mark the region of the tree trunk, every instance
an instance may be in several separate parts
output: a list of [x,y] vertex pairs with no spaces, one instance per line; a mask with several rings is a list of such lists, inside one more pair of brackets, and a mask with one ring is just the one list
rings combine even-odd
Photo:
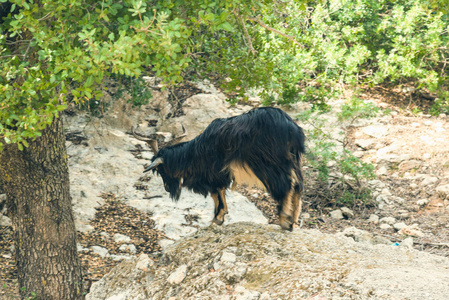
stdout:
[[29,140],[29,147],[19,151],[17,145],[6,145],[4,149],[0,154],[0,178],[7,196],[8,210],[10,214],[14,231],[15,253],[18,271],[18,279],[22,298],[29,297],[48,300],[56,299],[60,300],[79,299],[84,299],[81,268],[76,246],[76,233],[72,210],[65,139],[61,117],[56,119],[42,132],[42,136],[33,141]]

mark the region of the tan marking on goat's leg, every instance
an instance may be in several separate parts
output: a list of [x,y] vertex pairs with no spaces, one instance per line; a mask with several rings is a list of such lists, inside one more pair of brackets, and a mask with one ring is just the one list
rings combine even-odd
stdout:
[[223,220],[219,221],[221,220],[217,219],[219,203],[220,203],[219,197],[218,193],[211,193],[211,196],[214,202],[214,220],[213,218],[212,223],[214,223],[218,225],[221,225],[223,222]]
[[214,202],[214,216],[217,215],[218,211],[219,202],[218,193],[211,193],[211,196]]
[[302,190],[299,192],[295,192],[293,196],[293,219],[292,228],[299,227],[298,220],[302,210]]
[[283,229],[289,230],[293,230],[294,224],[297,220],[301,211],[302,201],[299,204],[299,194],[293,188],[299,183],[298,177],[293,169],[291,172],[291,187],[283,201],[279,218],[280,224]]
[[220,189],[218,195],[218,200],[220,203],[218,207],[219,207],[214,219],[213,222],[219,225],[222,225],[224,221],[224,217],[227,213],[228,215],[228,209],[226,201],[225,189]]
[[292,229],[292,219],[291,221],[293,207],[292,206],[292,197],[294,192],[293,189],[290,189],[282,202],[281,210],[279,218],[280,225],[283,229],[290,230]]
[[299,191],[295,190],[295,192],[293,196],[293,207],[294,205],[293,214],[293,218],[292,229],[299,226],[298,220],[300,215],[302,211],[303,201],[302,199],[303,195],[303,179],[301,173],[301,169],[302,157],[299,159],[301,160],[299,168],[299,174],[300,178],[299,179],[295,171],[292,171],[292,176],[294,180],[294,182],[292,182],[292,187],[299,186]]
[[228,208],[226,200],[226,189],[221,189],[220,191],[219,189],[219,194],[222,200],[224,212],[224,214],[228,214]]

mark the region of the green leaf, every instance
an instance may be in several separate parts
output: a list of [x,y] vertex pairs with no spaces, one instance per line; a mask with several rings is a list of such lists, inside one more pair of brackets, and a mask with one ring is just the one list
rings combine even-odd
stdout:
[[62,111],[66,109],[67,107],[67,105],[65,104],[61,105],[56,106],[56,110],[58,111]]
[[204,16],[205,20],[210,21],[214,19],[215,17],[216,16],[212,13],[208,13],[208,14]]
[[219,25],[219,29],[221,29],[225,30],[229,32],[233,32],[234,30],[233,26],[228,22],[225,22]]
[[71,94],[75,97],[79,98],[81,96],[79,92],[79,91],[76,90],[76,89],[72,89],[74,90],[71,90]]
[[90,87],[92,85],[93,81],[93,76],[91,75],[89,76],[88,76],[85,82],[84,86],[86,87]]

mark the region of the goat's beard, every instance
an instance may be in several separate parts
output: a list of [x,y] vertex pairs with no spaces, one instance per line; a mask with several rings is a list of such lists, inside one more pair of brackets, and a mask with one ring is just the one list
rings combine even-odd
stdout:
[[177,201],[179,200],[181,193],[181,181],[179,178],[175,178],[167,176],[166,174],[160,173],[164,183],[164,187],[167,192],[169,193],[172,200]]
[[172,200],[177,201],[179,200],[181,193],[181,188],[179,187],[177,188],[173,191],[174,190],[168,191],[170,194],[170,198],[171,196]]

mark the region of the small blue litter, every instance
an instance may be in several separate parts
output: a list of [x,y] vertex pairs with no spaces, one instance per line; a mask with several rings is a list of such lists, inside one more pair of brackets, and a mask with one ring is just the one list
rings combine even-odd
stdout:
[[397,242],[395,243],[393,243],[392,246],[399,246],[401,244]]

